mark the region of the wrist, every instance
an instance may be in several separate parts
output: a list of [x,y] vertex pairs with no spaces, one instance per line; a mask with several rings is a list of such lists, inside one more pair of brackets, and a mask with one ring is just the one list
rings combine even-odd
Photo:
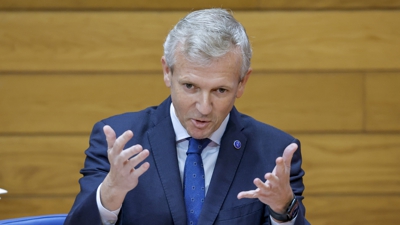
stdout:
[[286,222],[290,221],[297,216],[298,211],[299,207],[299,204],[295,196],[289,203],[283,213],[277,212],[271,209],[272,208],[268,206],[269,212],[270,212],[270,216],[275,220],[281,222]]
[[112,211],[116,210],[120,208],[125,198],[126,194],[125,192],[116,190],[116,189],[110,186],[108,186],[106,182],[103,182],[100,187],[100,200],[103,207],[110,211]]

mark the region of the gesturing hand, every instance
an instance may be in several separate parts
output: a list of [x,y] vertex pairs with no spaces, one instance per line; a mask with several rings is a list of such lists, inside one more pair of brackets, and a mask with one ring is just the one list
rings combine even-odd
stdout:
[[104,207],[112,211],[118,209],[121,205],[125,197],[126,193],[136,187],[138,183],[138,179],[150,166],[148,162],[143,163],[140,167],[136,168],[135,167],[149,156],[149,150],[143,150],[142,145],[135,145],[123,150],[127,142],[133,137],[133,133],[129,130],[124,132],[122,135],[117,138],[115,132],[110,126],[106,125],[103,129],[105,134],[108,146],[108,157],[110,164],[110,171],[104,180],[100,190],[101,200]]
[[245,198],[257,198],[263,203],[268,205],[274,211],[278,213],[284,213],[290,202],[293,198],[293,193],[290,184],[290,177],[291,161],[294,153],[298,148],[297,144],[293,143],[286,147],[283,153],[283,156],[276,159],[276,165],[272,172],[273,173],[266,173],[264,177],[266,180],[266,182],[262,182],[259,178],[255,178],[254,183],[257,187],[257,189],[248,191],[243,191],[238,194],[238,199]]

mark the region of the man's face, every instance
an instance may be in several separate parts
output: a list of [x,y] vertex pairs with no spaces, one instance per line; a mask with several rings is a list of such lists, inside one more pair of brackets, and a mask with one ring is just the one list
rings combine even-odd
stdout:
[[241,97],[244,91],[244,88],[251,71],[250,69],[244,78],[240,82],[240,74],[242,62],[241,56],[231,52],[220,58],[215,60],[209,66],[199,66],[186,60],[182,54],[177,52],[173,75],[166,64],[164,56],[162,60],[164,75],[164,79],[166,86],[170,88],[172,101],[178,118],[191,137],[201,139],[209,137],[213,132],[217,130],[234,105],[235,99]]

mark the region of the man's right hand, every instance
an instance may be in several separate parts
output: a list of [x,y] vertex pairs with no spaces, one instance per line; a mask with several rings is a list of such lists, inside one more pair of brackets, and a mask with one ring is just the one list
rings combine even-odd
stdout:
[[102,183],[100,191],[100,197],[103,207],[111,211],[116,210],[120,208],[125,197],[128,192],[137,186],[139,177],[145,172],[147,171],[150,165],[148,162],[143,163],[140,167],[136,168],[135,167],[149,156],[149,152],[146,148],[144,151],[142,145],[135,145],[124,150],[123,149],[126,144],[133,136],[133,132],[129,130],[124,132],[122,135],[117,138],[115,132],[110,126],[107,125],[103,127],[108,146],[108,157],[110,164],[110,171]]

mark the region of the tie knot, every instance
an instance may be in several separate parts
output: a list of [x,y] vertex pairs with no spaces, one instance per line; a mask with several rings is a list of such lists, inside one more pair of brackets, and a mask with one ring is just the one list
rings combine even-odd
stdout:
[[201,139],[189,138],[189,147],[187,153],[188,154],[201,154],[202,150],[209,144],[211,140],[207,138],[203,139]]

